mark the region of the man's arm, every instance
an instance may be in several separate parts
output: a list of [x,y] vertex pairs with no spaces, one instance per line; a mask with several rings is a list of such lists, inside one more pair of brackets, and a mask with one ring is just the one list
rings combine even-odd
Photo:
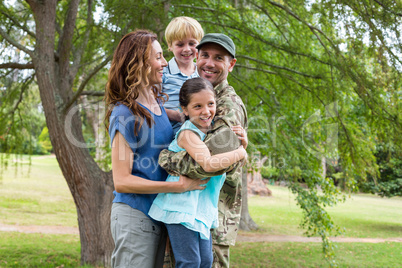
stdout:
[[176,110],[169,109],[165,109],[167,115],[169,119],[169,120],[179,122],[184,122],[184,118],[185,119],[183,114]]
[[[247,113],[243,103],[239,96],[237,96],[233,89],[230,86],[229,89],[225,91],[221,91],[221,93],[217,99],[217,109],[215,117],[215,123],[211,132],[206,136],[205,143],[211,152],[211,155],[227,152],[237,149],[240,145],[240,141],[235,133],[230,128],[231,126],[240,125],[245,129],[247,129]],[[211,173],[207,173],[184,151],[178,153],[174,153],[167,150],[163,150],[160,155],[159,160],[159,165],[165,169],[169,174],[174,175],[182,174],[194,179],[214,176],[229,172],[229,171],[241,164],[238,163],[226,169]]]
[[[221,170],[214,172],[205,172],[199,164],[192,158],[189,155],[186,151],[175,153],[164,149],[160,154],[159,159],[159,165],[166,170],[169,174],[178,176],[179,174],[195,179],[215,176],[223,174],[233,169],[238,163],[235,164],[226,169]],[[211,152],[211,155],[214,155],[235,150],[240,147],[240,141],[238,137],[226,124],[222,123],[218,128],[214,128],[213,132],[209,133],[204,141]]]

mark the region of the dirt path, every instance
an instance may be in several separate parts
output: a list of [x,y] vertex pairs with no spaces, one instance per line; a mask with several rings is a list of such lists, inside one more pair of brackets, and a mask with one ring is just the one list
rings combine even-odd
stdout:
[[[31,225],[27,226],[13,225],[0,224],[0,231],[11,232],[35,233],[54,234],[73,234],[78,235],[79,233],[78,228],[74,227],[58,226],[45,226]],[[321,239],[318,237],[305,237],[301,236],[279,235],[268,235],[260,234],[240,233],[237,238],[237,242],[321,242]],[[351,242],[372,243],[395,242],[402,242],[402,238],[388,238],[384,239],[380,238],[355,238],[335,237],[330,239],[335,242]]]

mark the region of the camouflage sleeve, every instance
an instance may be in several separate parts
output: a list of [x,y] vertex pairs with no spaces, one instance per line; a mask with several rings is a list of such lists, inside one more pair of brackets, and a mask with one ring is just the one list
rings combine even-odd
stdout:
[[[240,141],[235,133],[230,128],[231,126],[238,125],[242,125],[244,129],[247,129],[247,113],[241,98],[234,92],[233,88],[229,87],[227,90],[222,90],[217,96],[217,108],[213,128],[207,135],[204,141],[213,156],[214,155],[235,150],[241,145]],[[231,171],[235,168],[239,166],[239,162],[226,169],[211,173],[205,172],[197,162],[193,159],[184,151],[177,153],[171,152],[167,150],[163,150],[160,154],[159,159],[159,165],[165,169],[169,174],[177,176],[181,174],[195,179],[200,178],[210,177],[223,174]],[[230,176],[227,176],[226,182],[230,182]]]
[[[210,177],[223,174],[233,169],[236,164],[228,168],[214,172],[205,172],[199,164],[185,151],[176,153],[165,149],[160,153],[159,160],[159,165],[163,168],[170,174],[175,176],[184,175],[194,179]],[[222,124],[209,133],[204,141],[207,146],[210,150],[212,155],[218,154],[235,150],[240,146],[240,142],[236,134],[225,124]]]

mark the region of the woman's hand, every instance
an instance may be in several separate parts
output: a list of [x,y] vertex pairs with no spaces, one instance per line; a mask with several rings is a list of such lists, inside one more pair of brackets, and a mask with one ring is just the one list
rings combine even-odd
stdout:
[[179,187],[179,192],[183,192],[195,190],[201,190],[205,189],[206,185],[210,179],[211,178],[203,179],[192,179],[186,176],[182,175],[181,174],[178,182],[180,186]]
[[245,131],[241,125],[235,125],[237,126],[232,126],[231,128],[234,133],[238,135],[238,137],[241,141],[242,146],[246,149],[248,145],[248,139],[246,131]]

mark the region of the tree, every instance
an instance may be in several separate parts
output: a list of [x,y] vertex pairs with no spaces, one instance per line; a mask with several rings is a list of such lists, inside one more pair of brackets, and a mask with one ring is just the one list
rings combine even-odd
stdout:
[[[90,81],[111,59],[113,48],[127,29],[142,28],[146,25],[158,33],[162,31],[161,20],[156,22],[152,17],[164,18],[155,12],[155,3],[116,3],[112,1],[82,1],[76,0],[59,2],[55,0],[43,1],[29,0],[25,2],[18,1],[12,6],[0,3],[1,21],[0,33],[3,51],[18,50],[24,55],[20,63],[4,56],[0,65],[0,69],[11,70],[33,70],[19,77],[21,86],[14,90],[19,99],[14,98],[8,101],[2,97],[2,107],[9,107],[13,111],[17,110],[24,95],[26,86],[35,79],[38,86],[51,142],[60,167],[69,187],[76,205],[80,232],[81,248],[81,262],[96,265],[109,265],[113,244],[110,232],[110,212],[113,196],[113,185],[111,173],[103,171],[91,156],[82,133],[82,122],[79,111],[80,96],[99,94],[83,91]],[[119,15],[125,4],[141,16],[133,16],[125,22]],[[92,17],[97,3],[110,16],[101,18],[96,23]],[[7,123],[6,128],[18,129],[18,125]],[[14,116],[1,113],[7,118],[14,120]],[[2,129],[7,138],[10,131]],[[11,71],[5,71],[4,76],[10,75]],[[163,10],[163,3],[158,3]],[[21,123],[24,118],[18,118]]]
[[[72,1],[58,6],[56,1],[27,1],[28,6],[22,3],[8,11],[4,4],[0,7],[5,20],[12,22],[11,26],[23,31],[28,35],[32,43],[33,49],[20,43],[4,29],[0,28],[0,33],[3,39],[25,53],[30,61],[15,68],[33,68],[39,89],[51,141],[60,167],[76,203],[81,243],[82,263],[105,264],[109,263],[113,244],[108,226],[110,213],[110,206],[112,199],[113,184],[111,178],[111,173],[102,171],[89,154],[88,149],[71,142],[72,138],[79,143],[85,144],[82,134],[81,118],[78,113],[69,113],[75,106],[77,98],[81,93],[80,87],[84,87],[88,79],[108,62],[109,58],[102,61],[84,79],[77,92],[73,91],[75,79],[83,62],[85,49],[89,42],[92,20],[93,2],[89,1],[84,5],[79,6],[79,1]],[[78,10],[87,7],[86,25],[76,33]],[[35,30],[31,32],[29,23],[21,23],[23,17],[27,17],[35,22]],[[75,43],[78,34],[84,35],[79,41]],[[64,20],[58,25],[60,16],[64,16]],[[3,67],[10,67],[10,63],[4,63]]]
[[[13,70],[25,70],[18,73],[19,88],[1,90],[1,96],[14,96],[1,99],[2,107],[8,107],[8,111],[16,111],[24,95],[26,85],[33,82],[38,85],[51,141],[60,166],[76,203],[82,248],[82,263],[108,264],[112,247],[109,231],[109,216],[113,187],[110,172],[103,172],[90,155],[82,131],[82,122],[77,105],[82,103],[80,96],[91,94],[86,90],[97,73],[105,73],[116,43],[125,32],[138,28],[148,28],[157,33],[163,46],[163,30],[171,17],[184,15],[194,17],[202,24],[206,32],[223,32],[233,38],[237,47],[237,65],[228,79],[245,102],[249,115],[249,152],[259,152],[270,159],[280,176],[287,177],[289,187],[296,195],[296,200],[304,212],[303,225],[308,235],[319,235],[323,240],[324,251],[331,257],[329,236],[338,230],[324,208],[342,201],[344,197],[331,178],[323,175],[323,158],[327,165],[341,165],[346,189],[356,189],[356,178],[364,179],[366,175],[377,176],[378,172],[375,156],[376,138],[400,148],[401,141],[400,90],[401,53],[400,28],[402,9],[400,2],[387,0],[288,1],[256,0],[236,1],[226,0],[222,1],[204,0],[196,3],[187,0],[175,1],[98,1],[92,0],[50,1],[29,0],[25,2],[17,1],[14,6],[0,4],[0,39],[2,52],[12,48],[21,51],[18,62],[2,53],[1,76],[11,78]],[[92,19],[96,6],[102,11],[98,20]],[[7,131],[1,125],[0,135],[17,132]],[[300,180],[305,182],[307,188],[301,188]]]

